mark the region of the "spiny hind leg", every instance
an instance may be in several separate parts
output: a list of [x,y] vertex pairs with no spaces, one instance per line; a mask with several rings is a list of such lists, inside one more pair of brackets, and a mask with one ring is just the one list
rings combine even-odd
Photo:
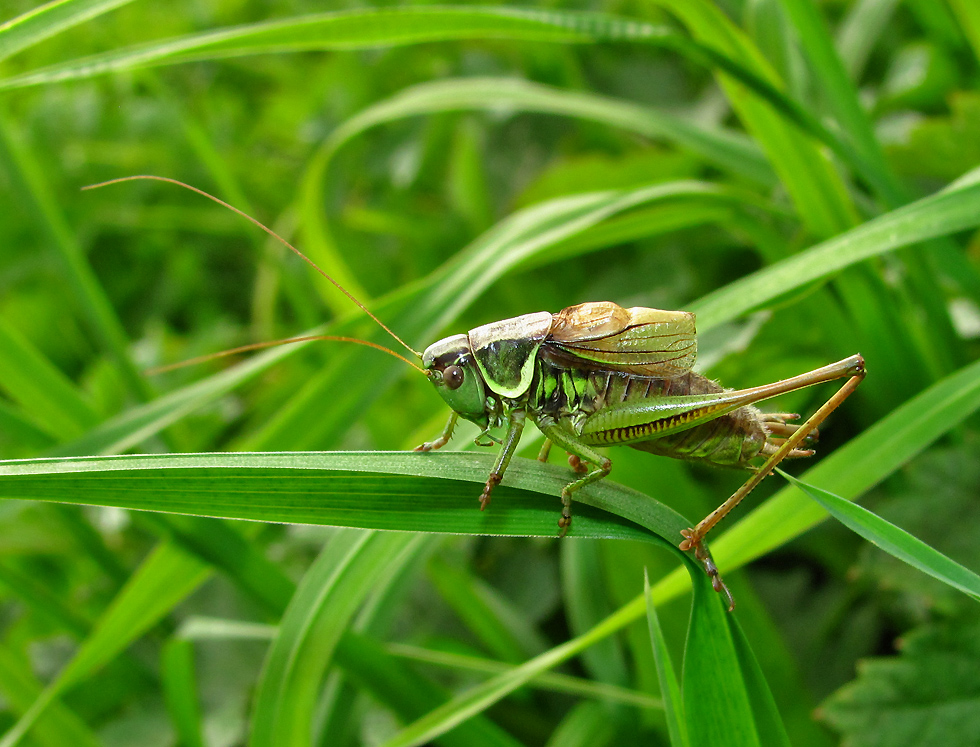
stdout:
[[[702,562],[716,591],[724,591],[729,598],[730,610],[734,609],[734,601],[718,574],[718,570],[704,545],[704,536],[720,521],[779,464],[782,459],[796,455],[805,456],[810,454],[797,448],[860,384],[865,376],[864,360],[859,355],[845,361],[847,366],[841,369],[843,375],[850,376],[837,392],[829,399],[800,427],[790,426],[794,429],[768,457],[765,463],[726,501],[693,528],[680,531],[684,539],[678,546],[682,551],[693,550],[698,560]],[[789,425],[784,421],[795,418],[779,415],[768,417],[776,417],[775,424]]]
[[556,426],[539,423],[539,428],[549,440],[568,452],[570,464],[576,472],[587,464],[595,465],[595,469],[589,471],[581,478],[570,483],[563,488],[561,493],[562,511],[558,524],[560,529],[559,536],[564,537],[571,524],[572,519],[571,502],[573,493],[586,485],[601,479],[608,475],[612,466],[611,460]]

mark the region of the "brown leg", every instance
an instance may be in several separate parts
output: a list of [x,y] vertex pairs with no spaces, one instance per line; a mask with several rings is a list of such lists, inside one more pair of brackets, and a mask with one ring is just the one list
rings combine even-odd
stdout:
[[727,500],[692,529],[682,530],[681,534],[685,539],[679,544],[679,548],[684,551],[693,549],[697,558],[702,562],[716,591],[723,591],[729,596],[731,610],[735,604],[731,596],[718,574],[718,570],[703,547],[705,535],[732,510],[785,458],[790,455],[825,418],[832,412],[854,391],[864,378],[865,372],[863,359],[858,359],[852,370],[844,373],[850,373],[850,377],[837,393],[833,396],[790,436],[781,445],[753,475]]

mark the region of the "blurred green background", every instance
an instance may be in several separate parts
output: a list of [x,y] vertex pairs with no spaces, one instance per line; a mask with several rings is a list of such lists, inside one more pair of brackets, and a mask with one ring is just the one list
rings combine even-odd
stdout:
[[[700,310],[718,289],[740,304],[730,313],[716,303],[700,343],[700,370],[731,388],[762,385],[861,351],[869,362],[867,382],[823,428],[817,461],[979,357],[980,248],[970,220],[922,210],[878,242],[875,257],[826,278],[817,271],[759,298],[742,295],[733,281],[939,192],[980,164],[980,7],[970,0],[670,0],[540,3],[541,16],[478,12],[473,4],[426,16],[422,5],[292,2],[63,2],[31,16],[33,3],[7,0],[0,11],[0,118],[0,457],[225,451],[404,450],[437,435],[448,413],[425,380],[382,355],[333,342],[294,347],[245,372],[226,358],[150,377],[143,370],[240,345],[298,335],[329,321],[393,347],[313,270],[230,212],[171,184],[132,182],[81,193],[83,185],[133,174],[170,176],[214,193],[289,237],[416,347],[491,321],[587,301]],[[285,582],[274,604],[225,574],[202,570],[215,559],[187,538],[203,536],[152,514],[6,500],[0,504],[0,726],[11,727],[157,555],[179,544],[190,562],[169,594],[126,603],[147,616],[115,632],[126,651],[105,654],[37,722],[28,744],[263,744],[252,706],[272,627],[323,544],[340,536],[330,528],[255,524],[228,530]],[[826,522],[726,578],[793,745],[973,744],[980,731],[980,630],[974,601],[898,563],[834,522]],[[641,592],[645,567],[654,582],[677,564],[673,557],[636,542],[427,536],[358,629],[368,647],[397,643],[518,663],[581,633]],[[669,744],[663,713],[641,698],[659,694],[646,626],[636,623],[565,667],[586,682],[624,687],[641,699],[524,689],[482,714],[521,745]],[[856,463],[881,485],[849,495],[970,568],[980,568],[978,420],[966,405],[891,464]],[[312,744],[381,745],[411,719],[341,662],[310,686],[318,706]],[[618,448],[612,478],[667,503],[694,521],[724,499],[745,477]],[[680,656],[690,596],[659,609],[669,645]],[[415,674],[452,692],[481,679],[467,669],[418,666]],[[829,387],[785,397],[769,409],[810,412],[832,393]],[[538,232],[517,249],[472,260],[482,246],[530,227]],[[574,225],[598,192],[632,201]],[[351,25],[335,30],[301,21],[323,11],[350,11]],[[694,40],[732,62],[743,79],[719,71]],[[906,230],[931,239],[884,253]],[[782,485],[773,477],[748,501],[753,508]],[[378,7],[419,10],[419,15],[372,15]],[[462,430],[449,449],[467,448],[475,430]],[[380,679],[395,677],[389,648]],[[540,443],[529,435],[523,455],[533,457]]]

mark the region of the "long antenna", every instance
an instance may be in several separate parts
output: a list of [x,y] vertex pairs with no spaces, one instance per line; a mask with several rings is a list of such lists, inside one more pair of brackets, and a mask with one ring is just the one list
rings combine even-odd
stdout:
[[302,252],[282,237],[253,217],[232,205],[198,188],[175,179],[153,175],[130,175],[82,187],[83,191],[135,180],[153,180],[173,184],[184,188],[203,196],[241,216],[280,242],[305,261],[342,292],[355,304],[371,318],[394,339],[421,360],[422,355],[407,344],[355,297],[337,281]]
[[314,335],[312,336],[303,336],[249,344],[230,349],[193,358],[176,363],[161,366],[146,370],[145,375],[154,375],[201,363],[218,358],[265,348],[293,343],[311,341],[339,341],[359,344],[385,352],[401,360],[424,374],[425,370],[403,356],[385,347],[373,342],[344,336],[328,335]]

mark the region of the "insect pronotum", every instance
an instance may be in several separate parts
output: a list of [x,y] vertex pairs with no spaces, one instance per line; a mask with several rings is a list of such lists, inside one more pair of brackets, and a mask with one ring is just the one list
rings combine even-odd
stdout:
[[[324,339],[357,342],[388,352],[423,372],[452,411],[442,434],[414,450],[431,452],[449,442],[459,416],[476,423],[482,430],[475,443],[502,447],[478,500],[484,511],[518,446],[527,418],[535,423],[546,439],[538,458],[545,461],[553,443],[568,452],[571,467],[579,476],[562,488],[559,536],[565,536],[572,523],[571,501],[575,492],[609,474],[613,462],[596,448],[620,444],[656,454],[720,466],[753,469],[753,474],[733,495],[698,524],[682,532],[681,550],[692,551],[710,576],[714,590],[725,593],[731,610],[735,604],[704,543],[705,535],[784,459],[813,455],[813,450],[801,447],[815,439],[817,426],[858,386],[865,375],[864,360],[859,354],[779,382],[742,390],[729,390],[693,371],[697,349],[694,314],[637,307],[627,309],[610,302],[583,303],[555,313],[539,312],[495,322],[437,341],[420,353],[406,344],[344,288],[296,248],[250,216],[201,190],[169,178],[139,175],[92,185],[86,189],[137,179],[151,179],[176,184],[196,192],[240,214],[287,246],[349,297],[420,362],[421,366],[382,346],[352,338],[329,336],[294,338],[247,346],[176,364],[182,366],[223,355],[301,340]],[[753,404],[780,394],[846,377],[844,385],[801,426],[791,422],[799,415],[759,412]],[[491,436],[491,430],[506,426],[502,441]],[[766,459],[757,469],[750,465],[757,457]]]

